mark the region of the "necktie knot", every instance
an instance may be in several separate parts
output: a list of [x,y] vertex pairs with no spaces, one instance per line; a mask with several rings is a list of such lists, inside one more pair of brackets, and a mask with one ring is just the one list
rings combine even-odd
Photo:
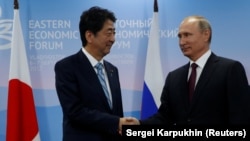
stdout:
[[191,65],[192,69],[195,69],[199,66],[195,63],[192,63]]
[[102,70],[103,68],[102,62],[101,64],[100,62],[95,65],[95,66],[97,69],[98,70]]

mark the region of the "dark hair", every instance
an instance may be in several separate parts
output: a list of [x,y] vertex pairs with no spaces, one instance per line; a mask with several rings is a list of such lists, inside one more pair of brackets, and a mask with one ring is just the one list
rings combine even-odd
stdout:
[[88,30],[92,32],[95,36],[97,32],[101,30],[103,26],[105,21],[109,19],[110,20],[114,22],[116,21],[116,18],[113,12],[110,11],[97,6],[93,6],[95,7],[92,7],[86,11],[83,12],[80,18],[79,27],[81,40],[82,42],[82,43],[83,48],[87,43],[85,36],[85,32]]

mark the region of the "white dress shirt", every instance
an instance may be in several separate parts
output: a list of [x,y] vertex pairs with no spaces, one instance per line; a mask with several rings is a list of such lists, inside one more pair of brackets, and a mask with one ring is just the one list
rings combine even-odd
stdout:
[[[82,47],[82,50],[85,55],[86,55],[92,66],[96,72],[97,74],[97,70],[95,66],[98,62],[93,56],[86,51],[84,47]],[[111,103],[112,103],[112,96],[109,83],[106,70],[105,70],[103,66],[104,77],[105,75],[105,80],[108,90]],[[102,60],[98,61],[103,64],[104,67],[103,60],[102,58]]]
[[196,68],[197,74],[196,76],[195,87],[197,83],[203,70],[206,63],[208,59],[211,54],[211,50],[209,50],[204,54],[195,62],[191,60],[190,59],[190,64],[188,76],[187,80],[188,80],[191,74],[191,69],[192,71],[191,64],[194,63],[195,63],[199,66]]

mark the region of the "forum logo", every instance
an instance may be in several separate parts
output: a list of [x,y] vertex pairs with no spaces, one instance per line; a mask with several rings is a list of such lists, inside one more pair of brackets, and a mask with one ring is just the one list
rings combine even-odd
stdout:
[[0,50],[9,49],[11,47],[12,31],[13,20],[7,19],[2,19],[2,8],[0,5]]

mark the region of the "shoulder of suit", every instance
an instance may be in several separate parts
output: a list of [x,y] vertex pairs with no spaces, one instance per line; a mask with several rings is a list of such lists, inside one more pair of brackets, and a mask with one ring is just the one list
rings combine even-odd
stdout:
[[72,54],[70,55],[63,58],[62,58],[55,63],[58,64],[66,64],[74,62],[76,62],[76,60],[79,60],[78,55],[79,57],[79,52],[78,52],[74,54]]
[[169,72],[172,73],[177,73],[182,72],[186,72],[186,69],[187,71],[189,67],[189,63],[186,64],[175,69]]
[[218,60],[223,62],[224,63],[235,63],[240,61],[238,61],[233,59],[220,56],[217,56]]

